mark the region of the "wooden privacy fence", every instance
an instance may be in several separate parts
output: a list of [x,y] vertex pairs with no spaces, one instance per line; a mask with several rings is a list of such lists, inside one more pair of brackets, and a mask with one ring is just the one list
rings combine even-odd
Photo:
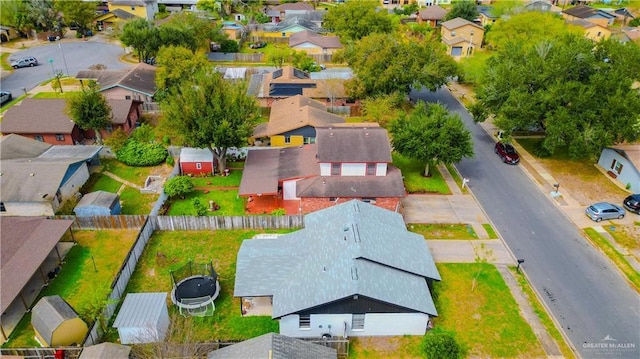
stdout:
[[103,333],[103,326],[102,321],[109,323],[112,316],[124,293],[128,283],[134,271],[140,257],[145,247],[154,231],[153,221],[147,219],[138,234],[134,244],[128,253],[120,269],[111,285],[111,292],[108,297],[107,301],[107,305],[102,314],[102,318],[96,318],[96,322],[94,323],[85,339],[84,346],[88,346],[98,343]]
[[74,221],[71,227],[74,230],[93,230],[116,229],[140,229],[145,223],[147,216],[145,215],[126,215],[104,216],[84,216],[62,215],[53,216],[48,218],[53,219],[59,219],[72,220]]
[[164,231],[177,230],[216,230],[249,229],[291,229],[302,228],[304,225],[303,215],[297,215],[275,216],[265,215],[259,216],[162,216],[151,217],[155,224],[155,229]]

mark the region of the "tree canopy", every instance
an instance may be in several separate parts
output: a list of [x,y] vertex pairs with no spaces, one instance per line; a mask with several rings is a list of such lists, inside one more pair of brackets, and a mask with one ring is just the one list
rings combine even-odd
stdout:
[[336,33],[342,40],[346,42],[358,40],[372,33],[389,33],[394,31],[395,27],[392,17],[385,12],[376,10],[377,5],[375,1],[365,0],[350,0],[339,6],[331,7],[328,11],[323,20],[323,27]]
[[258,115],[255,99],[246,94],[246,82],[230,82],[223,79],[222,74],[212,69],[201,69],[190,78],[186,78],[180,85],[170,88],[168,94],[161,102],[161,106],[164,111],[164,121],[171,121],[171,125],[182,137],[185,145],[200,148],[206,148],[211,150],[218,164],[218,171],[223,171],[226,167],[226,152],[229,147],[240,147],[246,145],[247,139],[252,133]]
[[391,94],[395,92],[408,95],[412,87],[424,87],[434,90],[446,83],[448,79],[457,73],[457,66],[454,60],[446,54],[445,46],[432,37],[419,41],[413,37],[400,39],[393,34],[379,34],[375,33],[365,37],[348,47],[343,54],[345,59],[353,70],[356,76],[345,84],[346,90],[350,97],[361,98],[371,96]]
[[137,52],[139,61],[145,61],[156,55],[161,43],[157,27],[155,27],[145,19],[136,17],[136,18],[126,22],[126,23],[123,27],[120,39],[125,45],[133,47]]
[[67,25],[74,23],[78,26],[78,33],[83,34],[91,27],[92,22],[96,15],[96,3],[92,1],[74,0],[66,0],[64,1],[55,1],[56,8],[60,10]]
[[490,48],[497,49],[504,46],[509,42],[518,42],[523,44],[532,46],[542,41],[549,41],[560,36],[568,34],[583,34],[584,30],[580,27],[566,24],[564,20],[558,15],[536,11],[530,11],[512,15],[508,18],[502,18],[498,20],[492,25],[491,30],[487,32],[485,41]]
[[195,54],[185,47],[177,46],[169,46],[163,47],[158,52],[156,60],[158,65],[155,79],[159,94],[158,98],[162,98],[168,89],[178,85],[184,78],[190,78],[199,70],[208,66],[208,61],[202,54]]
[[392,136],[393,148],[399,153],[406,157],[426,162],[425,175],[428,176],[430,165],[435,165],[439,163],[445,163],[449,164],[458,162],[465,157],[470,157],[474,155],[471,135],[458,115],[451,113],[442,105],[438,103],[427,103],[420,101],[411,114],[402,116],[391,123],[390,132]]
[[446,14],[445,19],[448,20],[454,19],[459,17],[465,19],[469,21],[474,21],[479,15],[478,9],[475,1],[469,0],[461,0],[453,3],[451,10]]
[[495,116],[494,123],[509,136],[515,129],[544,128],[546,135],[542,145],[547,152],[553,153],[559,148],[567,148],[571,157],[576,158],[594,157],[598,155],[602,147],[621,142],[637,140],[640,136],[640,93],[633,86],[640,78],[640,47],[634,44],[623,44],[615,40],[606,40],[596,43],[582,36],[566,35],[552,40],[539,42],[533,47],[526,46],[519,42],[510,42],[499,48],[497,54],[488,60],[487,69],[476,91],[477,102],[471,107],[476,121],[483,121],[490,115]]
[[92,82],[89,86],[81,91],[76,93],[67,100],[68,110],[70,117],[81,129],[86,130],[91,129],[95,131],[97,141],[100,145],[102,141],[100,130],[106,127],[111,123],[112,111],[106,99],[100,92],[96,84]]

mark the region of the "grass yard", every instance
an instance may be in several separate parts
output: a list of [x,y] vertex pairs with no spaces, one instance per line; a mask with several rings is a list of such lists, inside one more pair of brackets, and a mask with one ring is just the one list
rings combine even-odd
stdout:
[[619,245],[631,251],[636,251],[640,250],[640,222],[636,222],[632,225],[608,225],[603,227],[616,241]]
[[630,265],[626,258],[604,237],[592,228],[586,228],[584,230],[590,240],[620,269],[628,280],[638,292],[640,289],[640,273],[637,272],[634,267]]
[[[233,297],[236,257],[242,241],[264,232],[237,230],[221,230],[217,231],[157,231],[150,240],[128,285],[127,292],[170,292],[171,286],[170,271],[181,267],[191,259],[199,263],[211,260],[218,275],[221,288],[220,295],[215,301],[216,311],[212,317],[192,318],[194,341],[235,340],[243,340],[271,332],[279,332],[278,323],[269,317],[242,317],[240,311],[240,300]],[[291,231],[266,231],[270,233],[285,233]],[[176,307],[171,305],[170,312],[176,313]]]
[[462,180],[458,172],[455,167],[451,164],[445,164],[446,167],[454,180],[463,193],[467,193],[468,191],[466,185],[463,189],[462,184]]
[[431,166],[430,169],[431,177],[424,177],[423,175],[425,167],[425,163],[417,160],[407,158],[397,153],[392,153],[393,164],[400,169],[404,178],[404,183],[408,193],[428,193],[451,194],[451,193],[443,177],[435,166]]
[[421,352],[421,348],[423,336],[405,336],[377,337],[354,337],[350,338],[349,354],[348,359],[379,359],[386,358],[409,359],[421,359],[425,357]]
[[534,311],[549,334],[557,343],[564,358],[575,358],[574,354],[564,339],[562,335],[543,306],[534,293],[531,287],[523,273],[516,271],[515,267],[511,266],[509,269],[515,277],[526,296],[528,301],[532,306]]
[[[56,99],[61,98],[66,99],[71,97],[74,93],[75,92],[65,92],[61,93],[57,92],[39,92],[33,96],[33,98],[46,99]],[[64,84],[63,86],[63,92],[64,90]]]
[[497,239],[499,238],[497,234],[491,225],[491,224],[486,223],[488,224],[482,224],[482,225],[487,233],[489,238],[492,239]]
[[118,190],[123,184],[105,175],[98,173],[93,173],[87,181],[83,187],[87,193],[97,191],[104,191],[112,193],[117,193]]
[[236,170],[232,170],[229,172],[229,176],[221,176],[199,177],[195,177],[191,179],[193,184],[195,188],[225,187],[239,187],[242,176],[242,171]]
[[[136,239],[137,231],[123,230],[107,230],[103,231],[74,231],[73,236],[78,244],[69,251],[59,274],[42,292],[40,296],[59,295],[71,305],[89,325],[94,321],[91,314],[96,312],[95,308],[102,308],[106,303],[106,299],[110,291],[110,286],[119,270],[126,255]],[[10,341],[5,344],[10,347],[39,347],[34,338],[34,333],[30,323],[31,315],[27,314],[12,334]]]
[[244,199],[238,197],[238,190],[232,189],[226,189],[222,190],[212,190],[205,194],[203,190],[195,190],[186,196],[185,199],[176,200],[172,200],[167,215],[196,215],[192,202],[193,198],[197,198],[208,207],[210,201],[214,201],[220,208],[218,211],[207,211],[207,216],[240,216],[245,214],[244,203]]
[[478,236],[470,225],[460,224],[414,224],[413,223],[406,225],[409,231],[422,235],[427,239],[441,239],[464,240],[469,240],[478,239]]
[[137,188],[127,187],[120,193],[120,199],[122,203],[122,215],[145,214],[149,214],[155,203],[159,198],[159,194],[142,194]]
[[[455,333],[456,339],[471,357],[500,357],[537,358],[544,357],[545,353],[528,323],[520,315],[518,307],[502,277],[492,264],[436,264],[443,280],[434,285],[434,297],[439,316],[434,320],[434,325]],[[481,269],[475,290],[471,290],[473,277]]]
[[115,159],[100,159],[103,166],[102,170],[110,172],[121,178],[140,186],[144,185],[146,178],[150,175],[157,175],[166,173],[170,173],[171,169],[169,166],[163,163],[157,166],[147,167],[135,167],[129,166]]

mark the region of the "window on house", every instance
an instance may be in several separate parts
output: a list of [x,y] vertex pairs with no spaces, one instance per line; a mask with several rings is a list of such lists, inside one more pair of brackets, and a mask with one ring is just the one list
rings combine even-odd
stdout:
[[597,33],[597,37],[601,37],[601,34],[603,33],[599,32]]
[[64,141],[64,135],[60,134],[56,134],[55,136],[57,141]]
[[620,174],[623,168],[623,164],[619,162],[617,162],[614,169],[617,174]]
[[376,163],[367,163],[367,167],[366,174],[369,175],[375,175],[376,173]]
[[451,32],[451,36],[454,37],[456,36],[456,31],[454,30],[452,31]]
[[352,317],[352,322],[351,329],[354,330],[364,330],[365,318],[365,314],[353,314]]
[[131,6],[131,10],[134,11],[135,11],[135,6]]
[[282,32],[282,37],[286,37],[286,32]]
[[337,199],[337,197],[329,197],[329,201],[331,202],[335,202]]
[[106,129],[107,133],[111,134],[113,131],[113,127],[110,123],[109,125],[107,125],[105,129]]
[[131,98],[131,96],[130,95],[126,95],[125,98],[126,100],[130,100]]
[[285,136],[284,140],[285,144],[290,144],[291,142],[291,137],[289,136]]
[[6,210],[5,206],[3,202],[0,202],[0,212],[6,212]]
[[309,137],[304,137],[303,142],[303,144],[310,144],[315,143],[315,138]]
[[451,54],[453,56],[461,56],[462,54],[462,48],[461,46],[459,47],[452,47]]
[[375,204],[376,202],[376,198],[362,198],[362,201],[366,203],[368,203]]
[[332,163],[331,168],[331,175],[334,176],[339,176],[341,173],[341,164],[339,163]]
[[39,135],[35,135],[37,136],[34,136],[34,139],[40,142],[44,142],[43,136]]
[[202,164],[200,163],[196,163],[196,169],[202,169]]
[[299,329],[310,329],[311,327],[310,318],[310,314],[304,314],[306,315],[301,314],[300,316],[299,314]]

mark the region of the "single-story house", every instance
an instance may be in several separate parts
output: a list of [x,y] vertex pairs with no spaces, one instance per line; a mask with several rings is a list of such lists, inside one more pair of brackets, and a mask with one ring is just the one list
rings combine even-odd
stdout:
[[289,40],[289,47],[298,51],[303,51],[309,54],[332,54],[343,47],[338,36],[328,36],[322,35],[306,30],[290,35]]
[[337,353],[336,349],[308,342],[298,339],[274,333],[269,333],[234,344],[208,353],[207,359],[285,359],[302,358],[325,359],[337,359]]
[[184,147],[181,149],[179,161],[180,169],[182,175],[192,175],[196,176],[209,175],[213,175],[215,169],[213,153],[209,149]]
[[437,313],[430,291],[430,284],[441,279],[423,236],[408,231],[401,215],[357,200],[352,200],[305,216],[305,228],[276,238],[256,238],[243,241],[237,256],[234,296],[241,299],[243,315],[251,315],[254,303],[260,303],[261,314],[268,308],[273,319],[279,320],[280,333],[290,337],[424,335],[431,320]]
[[158,109],[158,105],[154,102],[153,98],[156,92],[155,77],[157,69],[156,67],[144,63],[140,63],[131,69],[127,70],[80,70],[76,76],[81,82],[94,81],[99,85],[101,93],[108,99],[133,100],[141,102],[143,111],[154,111]]
[[255,127],[252,139],[256,140],[261,139],[267,139],[271,146],[275,147],[298,146],[305,144],[315,143],[316,139],[315,127],[326,127],[345,122],[343,117],[327,112],[327,108],[324,104],[301,95],[298,95],[283,99],[273,102],[268,123],[261,124]]
[[80,200],[74,209],[75,216],[108,216],[121,214],[121,207],[119,197],[117,194],[104,191],[95,191],[84,195]]
[[348,105],[343,79],[312,79],[308,73],[291,66],[284,66],[284,67],[261,76],[259,88],[255,95],[261,107],[270,107],[273,102],[277,100],[293,96],[300,95],[322,102],[327,106],[333,106]]
[[53,146],[20,136],[14,135],[0,137],[0,216],[30,216],[53,215],[62,203],[76,194],[89,177],[89,165],[99,164],[98,156],[102,146]]
[[265,14],[270,17],[272,23],[278,23],[283,20],[287,18],[287,16],[292,16],[299,15],[306,12],[315,10],[311,4],[304,2],[296,2],[294,3],[286,3],[273,6],[265,8]]
[[581,19],[595,23],[607,28],[608,26],[613,25],[616,16],[604,10],[598,9],[583,5],[579,5],[579,6],[568,8],[562,11],[562,15],[565,20],[569,21]]
[[[82,130],[76,125],[68,114],[67,103],[65,99],[51,99],[25,98],[20,105],[13,106],[6,111],[3,120],[0,124],[0,132],[5,135],[10,134],[15,134],[56,145],[75,145],[80,144],[86,139],[96,138],[94,130]],[[112,111],[112,117],[111,124],[101,131],[102,137],[106,139],[116,128],[121,128],[128,134],[133,131],[140,116],[140,102],[135,100],[115,99],[108,99],[107,101]]]
[[597,164],[606,171],[610,177],[614,178],[622,185],[634,193],[640,193],[640,144],[628,144],[624,145],[615,145],[603,149]]
[[[39,291],[33,292],[33,288],[42,288],[49,280],[46,274],[55,268],[62,259],[58,248],[60,240],[67,232],[71,233],[72,220],[55,220],[44,217],[10,217],[0,216],[0,223],[0,284],[0,307],[2,315],[0,322],[0,342],[4,342],[7,338],[24,313],[28,310],[37,297]],[[48,258],[54,258],[53,263],[48,262]]]
[[458,60],[463,57],[472,55],[475,48],[480,48],[484,37],[484,27],[459,17],[454,19],[443,22],[441,28],[441,33],[442,41],[447,47],[447,53],[455,59]]
[[118,27],[120,23],[133,19],[137,16],[121,9],[114,9],[112,10],[100,15],[94,19],[95,23],[99,30],[111,28]]
[[494,14],[494,10],[493,7],[489,6],[478,6],[477,8],[479,15],[479,17],[474,22],[478,23],[484,27],[484,26],[491,25],[496,22],[499,17],[498,16]]
[[4,26],[0,25],[0,42],[4,43],[17,38],[20,36],[18,32],[12,27]]
[[316,33],[325,32],[317,24],[312,21],[300,16],[291,16],[284,20],[272,25],[268,24],[264,24],[264,37],[274,37],[287,38],[296,33],[303,31],[310,31]]
[[419,10],[417,16],[417,21],[420,25],[425,23],[434,28],[440,25],[445,18],[446,14],[447,14],[447,10],[441,7],[436,5],[431,5],[433,6],[428,6]]
[[131,347],[124,345],[117,344],[108,342],[104,342],[99,344],[86,347],[84,347],[80,355],[79,359],[129,359],[129,355],[131,351]]
[[117,328],[121,344],[140,344],[158,342],[162,342],[166,335],[170,323],[167,305],[167,293],[128,293],[123,303],[113,324],[113,328]]
[[53,347],[79,345],[83,343],[88,331],[88,326],[78,315],[70,305],[58,295],[42,297],[32,309],[31,323],[35,332],[35,338],[43,347]]
[[592,40],[597,41],[611,37],[612,32],[608,27],[600,25],[600,24],[581,19],[574,20],[568,21],[567,20],[567,24],[578,26],[584,29],[584,36]]
[[150,22],[154,20],[155,14],[159,12],[158,4],[158,0],[112,0],[107,3],[109,11],[112,12],[119,10],[129,13],[137,17],[143,18]]

